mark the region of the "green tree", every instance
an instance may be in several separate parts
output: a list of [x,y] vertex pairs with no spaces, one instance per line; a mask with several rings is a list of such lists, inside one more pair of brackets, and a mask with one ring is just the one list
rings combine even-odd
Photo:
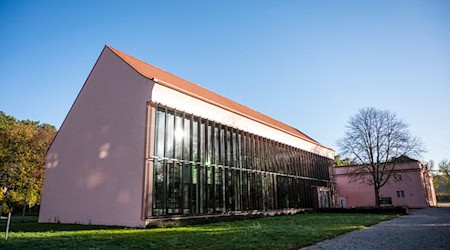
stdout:
[[336,155],[334,159],[336,167],[337,166],[346,166],[353,165],[354,163],[354,161],[348,157],[344,158],[343,160],[342,158],[339,154],[337,155]]
[[438,165],[439,169],[439,172],[443,181],[442,181],[445,187],[445,188],[450,189],[450,161],[446,160],[448,159],[443,159]]
[[55,127],[47,124],[41,124],[36,121],[27,120],[19,121],[14,118],[0,111],[0,188],[5,191],[1,196],[2,208],[3,212],[11,211],[13,204],[22,204],[25,210],[26,205],[33,205],[40,203],[41,192],[45,167],[45,156],[48,148],[56,133]]

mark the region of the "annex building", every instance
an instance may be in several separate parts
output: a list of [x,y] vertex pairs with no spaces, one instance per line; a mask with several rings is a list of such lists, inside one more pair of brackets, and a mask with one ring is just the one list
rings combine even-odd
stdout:
[[[420,161],[404,156],[395,159],[395,166],[392,171],[390,177],[384,186],[380,188],[380,204],[386,206],[405,206],[411,208],[425,208],[437,205],[436,197],[433,182],[433,176],[430,170],[425,167]],[[360,165],[354,165],[350,166],[340,166],[334,168],[334,175],[339,192],[338,202],[338,206],[346,208],[370,206],[375,206],[375,193],[373,185],[368,182],[371,178],[370,173],[362,174],[355,174],[357,168],[364,167]],[[388,175],[388,172],[383,173]]]
[[334,151],[322,145],[297,129],[292,127],[110,47],[106,45],[64,121],[47,154],[47,163],[39,221],[46,222],[117,225],[144,227],[153,219],[190,216],[230,214],[248,211],[277,210],[289,208],[311,208],[320,204],[332,204],[332,171]]

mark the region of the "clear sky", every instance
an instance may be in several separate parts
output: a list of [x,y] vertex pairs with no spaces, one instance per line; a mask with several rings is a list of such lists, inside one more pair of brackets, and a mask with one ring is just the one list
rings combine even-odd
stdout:
[[0,5],[0,110],[21,119],[32,119],[60,126],[63,120],[105,44],[109,45],[295,127],[327,146],[337,149],[336,140],[344,135],[347,119],[361,108],[370,106],[393,111],[410,125],[411,132],[423,140],[428,149],[422,160],[450,158],[450,0],[411,1],[210,1],[15,1],[1,0]]

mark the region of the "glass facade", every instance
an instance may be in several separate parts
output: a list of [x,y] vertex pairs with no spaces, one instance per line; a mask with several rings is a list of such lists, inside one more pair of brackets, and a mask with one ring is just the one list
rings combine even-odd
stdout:
[[153,189],[152,216],[161,216],[223,213],[231,211],[264,210],[291,208],[312,208],[312,186],[330,186],[330,178],[329,174],[332,164],[332,160],[291,146],[193,115],[173,110],[157,104],[155,121],[153,167]]

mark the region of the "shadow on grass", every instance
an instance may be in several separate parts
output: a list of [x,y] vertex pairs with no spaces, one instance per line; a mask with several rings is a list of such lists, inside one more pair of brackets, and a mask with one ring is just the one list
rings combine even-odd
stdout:
[[[25,218],[19,217],[12,217],[10,227],[10,232],[47,232],[70,231],[97,230],[108,229],[120,229],[125,227],[115,226],[90,225],[72,224],[47,223],[38,223],[38,216],[26,216]],[[0,231],[5,232],[6,226],[6,220],[2,220],[0,223]]]
[[322,214],[316,214],[268,217],[255,220],[246,220],[227,222],[220,222],[209,224],[170,228],[137,229],[129,228],[74,225],[51,224],[23,223],[23,230],[14,230],[9,241],[5,243],[0,242],[0,248],[5,249],[36,248],[96,248],[100,249],[113,248],[196,249],[295,249],[369,225],[394,217],[390,215],[338,214]]

